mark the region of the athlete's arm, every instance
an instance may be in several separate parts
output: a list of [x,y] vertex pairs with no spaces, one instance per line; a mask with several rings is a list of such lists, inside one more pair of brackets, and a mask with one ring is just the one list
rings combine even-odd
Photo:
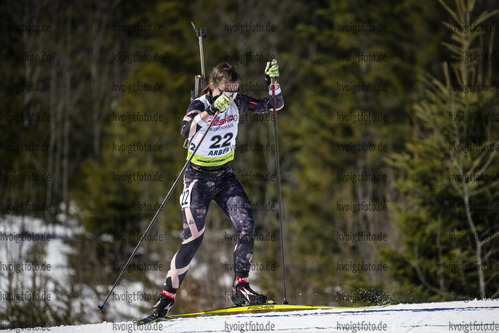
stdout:
[[[237,95],[236,102],[241,112],[247,111],[257,113],[262,113],[273,112],[274,103],[272,93],[273,92],[269,91],[270,96],[266,98],[257,98],[241,94]],[[276,82],[277,88],[275,91],[276,103],[276,110],[278,111],[284,107],[284,103],[282,93],[280,87]]]
[[197,99],[192,101],[187,110],[182,122],[181,133],[183,137],[188,138],[192,137],[202,126],[201,125],[209,118],[209,114],[205,111],[204,103]]
[[220,95],[213,98],[213,103],[208,109],[204,110],[204,103],[198,100],[194,100],[189,107],[183,120],[181,132],[185,138],[190,138],[208,121],[209,117],[213,116],[216,112],[221,113],[225,112],[232,100],[228,96],[224,95]]
[[[277,111],[283,108],[284,103],[280,86],[277,82],[277,78],[279,77],[279,67],[276,59],[272,59],[269,63],[268,61],[265,70],[265,79],[269,88],[269,93],[270,97],[266,98],[256,98],[244,95],[242,95],[237,102],[241,112],[248,111],[256,113],[263,113],[272,112],[274,108],[274,101],[273,94],[271,89],[273,85],[275,89],[275,107]],[[273,78],[274,83],[271,84]]]

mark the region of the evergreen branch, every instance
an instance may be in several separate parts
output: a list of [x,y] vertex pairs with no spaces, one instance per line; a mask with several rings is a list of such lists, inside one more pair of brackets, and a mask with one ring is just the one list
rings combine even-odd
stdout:
[[481,241],[479,242],[480,246],[482,246],[489,242],[490,241],[496,238],[499,238],[499,231],[497,231],[497,232]]
[[[464,2],[464,0],[456,0],[456,4],[458,15],[461,17],[465,16],[466,12],[470,11],[469,10],[466,6]],[[469,1],[468,4],[470,4]]]
[[471,26],[474,27],[478,26],[479,24],[496,15],[499,14],[499,9],[497,9],[489,13],[486,12],[488,11],[483,12],[475,21]]
[[[491,164],[494,157],[497,152],[494,148],[493,150],[484,166],[478,171],[478,174],[482,174],[489,166]],[[497,140],[494,145],[495,146],[499,145],[499,140]]]
[[489,190],[493,188],[497,185],[499,184],[499,181],[495,181],[489,184],[488,185],[476,190],[470,191],[470,196],[474,196],[481,193]]
[[456,45],[444,42],[443,41],[442,45],[446,46],[450,51],[456,53],[454,54],[460,55],[462,54],[461,49],[456,46]]
[[460,22],[459,21],[458,17],[457,17],[455,12],[448,6],[447,5],[443,0],[438,0],[440,3],[454,19],[456,22]]

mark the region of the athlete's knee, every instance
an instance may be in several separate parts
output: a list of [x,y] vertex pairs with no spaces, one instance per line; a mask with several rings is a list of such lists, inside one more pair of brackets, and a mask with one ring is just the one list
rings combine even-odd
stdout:
[[180,250],[187,252],[196,252],[201,244],[204,237],[204,233],[202,233],[196,238],[190,241],[182,243]]

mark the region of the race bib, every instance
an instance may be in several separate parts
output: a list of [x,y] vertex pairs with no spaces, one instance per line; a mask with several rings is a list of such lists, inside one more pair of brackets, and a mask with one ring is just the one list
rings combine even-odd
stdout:
[[[191,161],[192,163],[203,166],[217,166],[222,165],[234,159],[234,155],[236,148],[236,138],[238,133],[239,113],[237,106],[233,102],[224,113],[211,117],[208,121],[189,142],[189,150],[187,160],[199,144],[201,139],[212,121],[211,127],[204,140]],[[206,104],[206,97],[204,96],[199,99]]]
[[190,188],[185,189],[180,196],[180,204],[182,209],[187,208],[191,207],[190,206],[191,199],[192,187],[188,187]]

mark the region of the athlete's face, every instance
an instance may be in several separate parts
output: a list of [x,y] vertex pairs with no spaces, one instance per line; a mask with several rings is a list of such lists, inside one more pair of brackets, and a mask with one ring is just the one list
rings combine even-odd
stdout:
[[214,97],[219,95],[224,94],[233,99],[237,96],[237,94],[239,91],[239,82],[230,82],[226,80],[223,80],[220,84],[210,83],[210,85],[212,92],[212,96]]

